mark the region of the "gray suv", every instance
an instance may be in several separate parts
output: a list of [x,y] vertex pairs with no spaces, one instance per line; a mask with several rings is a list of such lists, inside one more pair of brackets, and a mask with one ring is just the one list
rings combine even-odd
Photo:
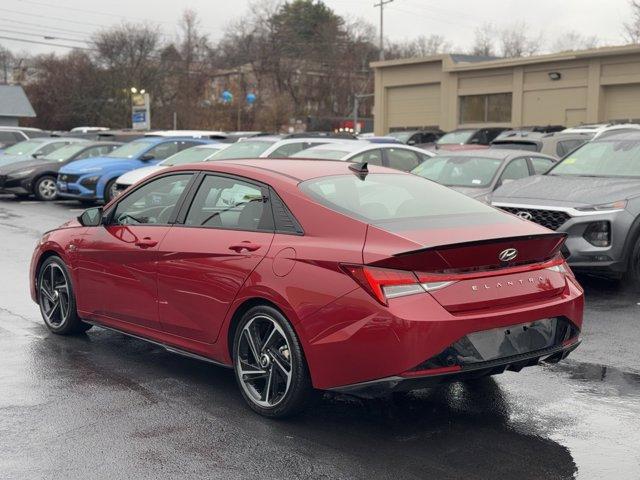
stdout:
[[563,248],[563,254],[574,269],[606,274],[620,278],[626,273],[636,282],[640,282],[640,131],[613,135],[584,144],[545,173],[505,184],[494,192],[492,204],[527,221],[533,221],[553,230],[566,233],[568,237]]

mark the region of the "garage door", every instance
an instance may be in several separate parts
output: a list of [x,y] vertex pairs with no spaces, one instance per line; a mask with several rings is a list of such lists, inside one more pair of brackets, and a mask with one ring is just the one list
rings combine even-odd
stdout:
[[440,125],[440,84],[427,84],[419,85],[387,88],[387,128],[434,126]]
[[575,88],[571,88],[525,91],[523,98],[523,114],[522,125],[552,125],[556,124],[570,126],[574,126],[586,121],[587,91],[586,87],[579,87]]
[[605,120],[619,120],[640,119],[640,85],[635,84],[633,85],[624,85],[608,86],[604,88],[605,96]]

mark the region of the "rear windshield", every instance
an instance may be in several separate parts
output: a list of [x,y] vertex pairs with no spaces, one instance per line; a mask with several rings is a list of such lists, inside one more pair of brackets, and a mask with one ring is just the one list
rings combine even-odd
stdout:
[[301,190],[324,206],[353,217],[370,222],[433,216],[462,214],[493,213],[494,209],[455,191],[418,176],[403,174],[368,174],[364,180],[360,180],[356,175],[343,175],[317,178],[300,183]]
[[499,159],[479,156],[437,156],[430,159],[417,166],[411,173],[424,177],[441,184],[449,186],[482,188],[490,185],[503,160]]
[[496,149],[514,149],[530,151],[537,152],[539,151],[538,144],[534,142],[508,141],[495,141],[491,143],[491,148]]
[[446,134],[436,141],[437,144],[466,144],[475,132],[474,130],[462,130],[460,131],[454,131]]

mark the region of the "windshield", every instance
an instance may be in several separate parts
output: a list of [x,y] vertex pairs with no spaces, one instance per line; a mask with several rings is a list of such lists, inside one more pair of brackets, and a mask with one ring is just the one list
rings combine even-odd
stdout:
[[640,177],[640,141],[620,140],[612,141],[601,141],[585,144],[576,150],[550,170],[548,174],[553,175],[562,175],[608,177]]
[[341,150],[320,149],[308,149],[297,153],[291,156],[291,158],[302,158],[321,159],[336,160],[340,160],[347,156],[350,152]]
[[248,140],[246,141],[240,141],[231,145],[223,150],[218,152],[210,158],[211,160],[226,159],[253,158],[257,158],[277,141],[261,140]]
[[81,144],[70,144],[54,151],[40,158],[47,161],[56,161],[61,162],[67,160],[79,152],[85,149],[87,145]]
[[475,132],[474,130],[463,130],[461,131],[454,131],[446,134],[436,141],[437,144],[466,144]]
[[382,221],[421,217],[462,214],[491,213],[493,209],[464,195],[415,175],[397,174],[369,174],[362,181],[357,175],[341,175],[309,180],[300,184],[301,190],[327,207],[350,216],[370,221]]
[[503,160],[491,158],[471,156],[436,156],[418,165],[411,173],[424,177],[446,186],[469,187],[481,188],[489,186]]
[[39,148],[43,145],[42,141],[27,140],[16,144],[8,148],[3,151],[4,154],[13,155],[28,155],[35,152]]
[[115,149],[106,155],[106,157],[129,158],[133,158],[138,156],[155,144],[155,142],[143,141],[135,141],[125,144],[120,147]]
[[184,164],[201,162],[206,160],[218,151],[210,148],[201,148],[195,147],[184,150],[169,157],[159,164],[163,166],[169,166],[182,165]]
[[410,138],[413,134],[413,132],[405,132],[399,131],[401,132],[391,132],[387,135],[395,138],[398,140],[403,143],[406,143]]

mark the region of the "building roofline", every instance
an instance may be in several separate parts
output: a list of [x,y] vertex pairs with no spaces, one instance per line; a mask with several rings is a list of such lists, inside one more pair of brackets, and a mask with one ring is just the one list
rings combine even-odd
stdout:
[[480,70],[495,68],[513,67],[515,66],[548,63],[559,61],[574,60],[589,58],[613,56],[617,55],[640,54],[640,44],[603,47],[585,50],[581,50],[514,58],[503,58],[499,59],[469,62],[455,62],[449,54],[438,55],[419,58],[414,58],[372,62],[370,65],[373,68],[384,68],[405,65],[409,65],[439,61],[443,61],[443,71],[450,72],[457,71]]

